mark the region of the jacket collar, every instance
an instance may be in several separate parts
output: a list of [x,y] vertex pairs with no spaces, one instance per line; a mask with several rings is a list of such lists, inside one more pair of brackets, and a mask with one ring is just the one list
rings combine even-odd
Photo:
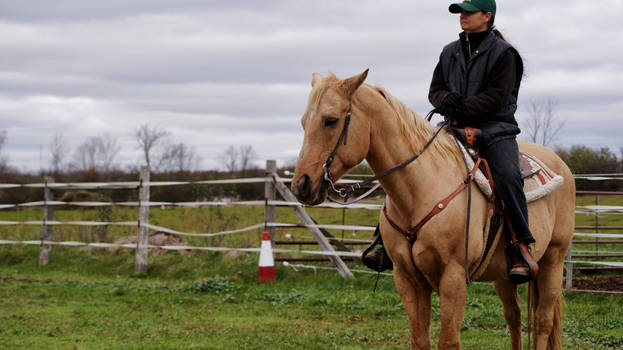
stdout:
[[495,33],[490,29],[482,32],[468,34],[462,31],[459,35],[459,39],[464,52],[468,52],[471,48],[472,56],[476,51],[481,52],[486,50],[490,47],[497,37]]

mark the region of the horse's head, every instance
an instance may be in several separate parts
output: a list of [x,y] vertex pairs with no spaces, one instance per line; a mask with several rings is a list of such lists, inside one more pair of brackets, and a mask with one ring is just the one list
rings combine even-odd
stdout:
[[[312,89],[306,111],[301,120],[304,131],[304,141],[297,162],[294,176],[292,182],[292,190],[298,200],[304,203],[314,205],[324,201],[331,181],[336,181],[349,170],[361,162],[368,152],[370,141],[370,122],[363,112],[362,107],[355,103],[355,93],[367,76],[368,70],[347,79],[341,80],[332,75],[324,77],[317,73],[313,73],[312,84]],[[330,180],[325,177],[324,164],[328,164]],[[352,116],[348,123],[347,116],[349,112]]]

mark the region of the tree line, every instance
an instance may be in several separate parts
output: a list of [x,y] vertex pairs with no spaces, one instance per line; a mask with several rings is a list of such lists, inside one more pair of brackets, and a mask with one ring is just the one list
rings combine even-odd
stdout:
[[[58,182],[138,181],[141,166],[146,165],[151,169],[151,181],[188,181],[211,180],[239,177],[263,177],[265,172],[255,164],[258,157],[252,146],[248,145],[235,146],[231,145],[224,149],[219,159],[223,166],[222,170],[199,170],[198,166],[200,158],[192,145],[175,141],[171,133],[158,126],[143,124],[135,129],[132,134],[137,148],[141,151],[141,159],[125,168],[119,166],[118,158],[121,148],[118,139],[106,133],[89,137],[72,150],[69,146],[66,138],[61,134],[54,135],[48,145],[49,159],[48,167],[35,174],[21,171],[10,165],[10,160],[4,151],[8,136],[5,130],[0,131],[0,183],[30,183],[43,182],[47,176]],[[179,201],[210,200],[226,198],[253,199],[263,197],[264,184],[235,184],[222,186],[212,186],[200,185],[152,187],[151,192],[151,201]],[[129,201],[136,200],[136,190],[63,191],[59,190],[55,194],[55,199],[67,201]],[[42,196],[42,189],[19,188],[0,190],[0,204],[12,204],[40,200]]]
[[[121,167],[118,158],[121,148],[118,139],[107,133],[89,137],[72,150],[69,145],[65,136],[61,133],[53,135],[47,149],[49,160],[48,166],[40,170],[38,175],[47,175],[66,178],[79,178],[81,174],[97,174],[100,180],[110,179],[110,175],[118,175],[122,173],[137,173],[143,164],[150,168],[151,172],[159,174],[190,173],[197,171],[201,159],[193,146],[183,142],[177,142],[170,132],[158,126],[143,124],[135,129],[132,134],[136,147],[141,153],[141,159],[125,167]],[[218,158],[222,165],[225,173],[245,173],[257,168],[258,155],[251,145],[229,145]],[[19,174],[19,170],[10,166],[9,157],[5,154],[4,149],[8,137],[6,130],[0,130],[0,176],[5,177],[11,174]]]
[[[141,165],[150,166],[153,181],[192,181],[241,177],[264,177],[264,170],[257,166],[258,156],[251,145],[227,146],[219,157],[222,170],[198,171],[199,156],[191,145],[175,141],[170,132],[157,126],[144,124],[134,130],[133,135],[137,148],[141,150],[142,159],[124,169],[118,166],[117,158],[121,148],[117,139],[109,134],[89,137],[71,151],[63,134],[54,135],[49,145],[49,167],[38,174],[23,173],[10,166],[10,160],[4,151],[8,136],[6,130],[0,130],[0,183],[22,183],[43,182],[43,176],[50,176],[57,182],[130,181],[138,180]],[[177,201],[210,200],[222,198],[243,199],[257,199],[263,196],[263,184],[240,184],[223,186],[169,186],[153,188],[151,198],[156,201]],[[554,151],[564,160],[574,174],[610,174],[623,172],[623,146],[618,156],[606,146],[596,149],[581,145],[576,145],[569,147],[554,147]],[[543,103],[533,103],[530,107],[532,111],[525,132],[538,143],[546,144],[554,140],[563,125],[554,116],[555,100]],[[0,190],[0,203],[17,203],[40,200],[42,190],[22,188],[18,190]],[[623,181],[618,180],[600,181],[576,180],[577,190],[623,191]],[[93,200],[111,200],[116,201],[135,200],[135,191],[112,191],[101,190],[90,194],[73,192],[72,196],[91,196]],[[367,165],[363,164],[354,169],[354,173],[363,174],[371,172]],[[293,170],[293,164],[283,166],[281,170]],[[71,196],[64,193],[59,196]]]

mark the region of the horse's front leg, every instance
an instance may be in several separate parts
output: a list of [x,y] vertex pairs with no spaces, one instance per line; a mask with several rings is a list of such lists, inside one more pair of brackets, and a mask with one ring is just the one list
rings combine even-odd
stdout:
[[[430,340],[431,297],[431,289],[427,282],[422,278],[413,274],[417,274],[413,269],[403,268],[399,265],[395,264],[394,275],[395,284],[404,306],[407,313],[410,329],[411,344],[413,349],[423,350],[427,350],[431,349]],[[412,270],[414,271],[404,271],[406,270]]]
[[429,283],[416,268],[412,254],[412,247],[404,237],[393,229],[387,221],[384,215],[381,215],[380,221],[382,234],[385,247],[393,263],[394,269],[394,283],[407,313],[410,329],[411,344],[413,349],[424,350],[431,350],[430,337],[431,301],[432,288]]
[[457,263],[451,263],[445,269],[441,277],[439,287],[441,322],[441,328],[438,345],[438,349],[460,349],[460,331],[464,310],[466,298],[466,287],[464,267]]

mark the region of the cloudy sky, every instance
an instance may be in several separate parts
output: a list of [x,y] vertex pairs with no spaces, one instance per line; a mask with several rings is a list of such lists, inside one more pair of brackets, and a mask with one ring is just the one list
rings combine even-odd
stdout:
[[[422,115],[432,108],[426,99],[431,76],[442,46],[456,38],[459,30],[458,17],[447,12],[450,1],[374,0],[247,0],[108,0],[104,1],[64,0],[0,0],[0,130],[6,130],[8,139],[4,151],[13,167],[34,171],[48,166],[48,147],[53,136],[62,132],[72,149],[89,137],[107,133],[117,138],[122,148],[118,161],[125,166],[138,163],[141,157],[131,133],[145,122],[169,130],[175,139],[193,146],[201,157],[201,169],[223,168],[218,158],[229,144],[252,144],[258,155],[257,165],[262,166],[265,159],[277,159],[280,165],[295,159],[303,137],[299,119],[305,108],[312,72],[330,72],[344,78],[370,68],[367,82],[384,87]],[[583,144],[592,147],[606,146],[617,153],[623,145],[623,26],[623,0],[511,0],[498,0],[497,26],[524,56],[526,67],[517,116],[521,125],[530,101],[551,97],[559,101],[554,113],[567,123],[556,143],[565,146]]]

